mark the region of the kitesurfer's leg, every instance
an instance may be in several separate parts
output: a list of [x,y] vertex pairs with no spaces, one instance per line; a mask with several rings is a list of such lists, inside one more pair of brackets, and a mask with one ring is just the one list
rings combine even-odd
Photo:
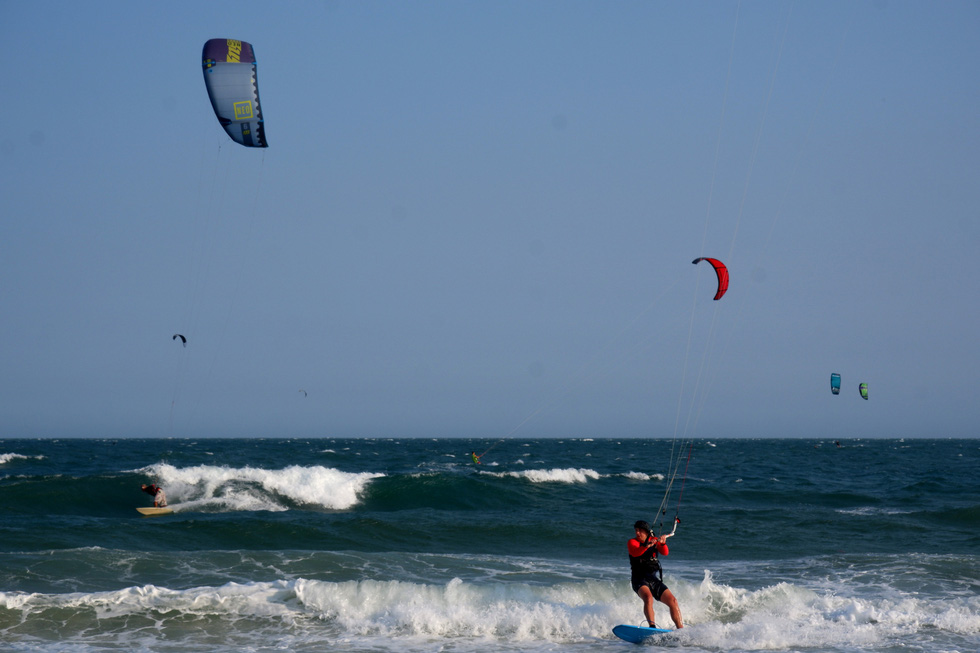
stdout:
[[647,585],[643,585],[637,589],[636,592],[643,601],[644,605],[644,614],[650,627],[655,627],[654,601],[655,600],[651,590]]
[[669,589],[664,591],[659,600],[669,608],[671,617],[677,629],[683,628],[683,622],[681,612],[676,598]]

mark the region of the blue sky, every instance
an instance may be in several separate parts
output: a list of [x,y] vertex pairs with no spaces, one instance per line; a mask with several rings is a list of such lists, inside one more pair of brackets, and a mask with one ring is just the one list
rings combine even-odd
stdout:
[[[0,337],[0,437],[415,436],[448,437],[975,437],[980,419],[980,311],[971,262],[980,244],[980,38],[980,4],[883,1],[875,2],[403,2],[279,3],[0,2],[0,73],[4,99],[0,132]],[[199,55],[209,38],[237,38],[254,44],[269,149],[248,149],[231,142],[214,119],[204,86]],[[714,274],[697,256],[721,257],[732,272],[729,294],[713,303]],[[830,372],[843,374],[843,395],[829,395]],[[858,398],[858,382],[869,383],[870,401]]]

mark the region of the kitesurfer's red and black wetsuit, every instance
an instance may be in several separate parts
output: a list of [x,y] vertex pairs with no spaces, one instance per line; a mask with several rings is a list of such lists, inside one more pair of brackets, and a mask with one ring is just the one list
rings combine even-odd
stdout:
[[641,586],[646,585],[650,588],[655,599],[659,600],[668,587],[662,582],[662,570],[658,560],[658,553],[662,555],[669,555],[669,550],[666,543],[661,544],[650,535],[652,546],[642,543],[635,538],[628,540],[628,549],[631,568],[631,584],[635,593]]

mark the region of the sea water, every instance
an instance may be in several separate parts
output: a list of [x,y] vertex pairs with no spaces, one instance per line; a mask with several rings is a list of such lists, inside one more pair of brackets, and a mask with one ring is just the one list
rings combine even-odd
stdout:
[[[412,651],[632,651],[610,631],[618,623],[642,624],[641,602],[630,590],[626,543],[638,518],[667,533],[681,519],[663,562],[665,580],[678,599],[688,627],[651,645],[686,651],[939,652],[980,651],[980,440],[845,440],[840,443],[796,439],[695,441],[664,513],[657,513],[670,479],[673,441],[598,438],[587,440],[302,439],[0,440],[0,650],[53,652]],[[152,504],[140,483],[162,484],[175,512],[167,517],[140,517],[134,507]],[[658,626],[672,626],[666,609],[657,604]],[[488,451],[477,466],[468,453]]]

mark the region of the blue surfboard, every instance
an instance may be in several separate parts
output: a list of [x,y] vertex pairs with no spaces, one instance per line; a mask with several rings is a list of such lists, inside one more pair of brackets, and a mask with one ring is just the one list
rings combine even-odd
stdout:
[[639,644],[651,636],[670,633],[673,631],[665,629],[621,624],[614,627],[613,632],[616,636],[626,641]]

